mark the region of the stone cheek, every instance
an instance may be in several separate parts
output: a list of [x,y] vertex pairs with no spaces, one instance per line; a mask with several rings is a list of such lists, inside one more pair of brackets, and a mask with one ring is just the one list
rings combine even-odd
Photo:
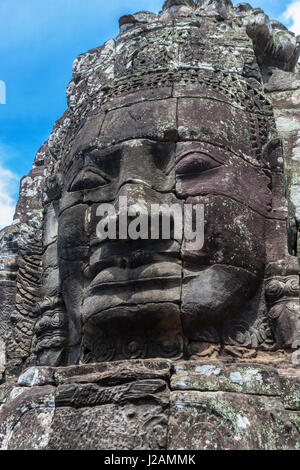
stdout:
[[[78,369],[76,378],[72,369],[57,369],[56,377],[52,375],[52,385],[45,385],[44,377],[51,377],[46,368],[35,374],[40,384],[25,388],[19,388],[17,396],[0,409],[0,449],[5,450],[15,449],[38,450],[54,449],[77,450],[126,449],[153,450],[165,449],[167,444],[168,408],[169,389],[166,382],[170,373],[170,364],[161,361],[145,362],[134,361],[111,366],[105,372],[105,367],[86,370],[87,366]],[[55,380],[60,380],[60,386]],[[112,386],[107,386],[110,381]],[[122,374],[125,368],[126,374]],[[102,385],[98,385],[99,380]]]

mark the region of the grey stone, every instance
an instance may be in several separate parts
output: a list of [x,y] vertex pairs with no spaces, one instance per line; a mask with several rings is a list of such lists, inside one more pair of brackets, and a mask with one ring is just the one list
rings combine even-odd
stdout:
[[[143,12],[123,16],[120,20],[121,35],[78,57],[74,62],[72,79],[67,88],[68,109],[56,123],[48,140],[38,151],[30,174],[22,179],[14,223],[0,232],[0,444],[3,449],[206,449],[299,449],[299,381],[297,344],[300,339],[299,280],[299,181],[300,79],[296,66],[300,51],[299,37],[248,4],[233,6],[230,0],[166,1],[159,15]],[[192,245],[189,228],[201,243]],[[126,200],[130,209],[127,215],[121,202]],[[101,229],[111,228],[111,238]]]

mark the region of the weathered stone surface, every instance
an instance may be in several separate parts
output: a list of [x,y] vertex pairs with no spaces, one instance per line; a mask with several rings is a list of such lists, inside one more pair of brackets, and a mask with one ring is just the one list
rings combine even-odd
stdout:
[[[69,450],[104,450],[116,449],[125,450],[156,450],[165,449],[167,444],[168,406],[169,392],[167,382],[169,380],[171,364],[165,361],[133,361],[132,363],[108,364],[68,368],[55,371],[57,388],[45,384],[53,381],[54,368],[36,368],[26,371],[18,382],[19,388],[12,391],[10,401],[0,409],[0,448],[4,450],[8,449]],[[68,384],[68,375],[71,380]]]
[[[204,391],[215,391],[234,392],[254,395],[271,396],[281,396],[285,397],[285,390],[282,386],[279,373],[275,367],[258,364],[234,364],[218,362],[211,362],[207,364],[192,361],[188,363],[178,363],[175,367],[175,373],[172,377],[171,382],[171,390],[177,391],[193,390]],[[287,381],[290,385],[292,380],[299,378],[299,371],[294,369],[287,373]],[[284,368],[281,374],[285,374]]]
[[[176,167],[177,177],[177,193],[184,197],[209,194],[222,195],[224,199],[229,197],[243,203],[258,212],[267,215],[270,210],[272,203],[272,194],[269,188],[271,181],[265,172],[255,167],[229,152],[220,149],[208,144],[203,144],[195,142],[194,145],[189,144],[183,144],[179,145],[177,150],[179,154]],[[249,200],[246,195],[253,191],[253,197]],[[207,153],[210,153],[210,159],[206,157]]]
[[19,376],[17,384],[20,387],[28,387],[48,385],[55,385],[54,378],[54,369],[50,368],[31,367],[31,368],[27,370]]
[[294,367],[284,368],[283,363],[279,369],[258,363],[238,364],[217,361],[205,362],[194,361],[177,363],[160,360],[133,360],[116,363],[90,364],[63,368],[42,367],[30,369],[21,376],[16,387],[10,386],[0,387],[0,449],[79,450],[141,450],[266,449],[299,449],[299,444],[299,381],[299,370]]
[[165,448],[167,437],[167,420],[160,407],[155,405],[147,404],[141,407],[137,406],[128,405],[121,408],[115,405],[109,405],[77,410],[70,408],[62,408],[57,411],[53,423],[53,433],[50,439],[48,450],[55,450],[159,450]]
[[[121,17],[119,37],[76,58],[67,92],[68,109],[57,122],[49,138],[37,153],[31,173],[22,180],[14,224],[0,232],[0,447],[7,449],[130,449],[203,448],[299,449],[299,373],[300,321],[299,290],[300,150],[300,80],[297,65],[300,49],[299,37],[248,4],[232,5],[231,0],[167,0],[158,16],[147,11]],[[190,231],[204,244],[191,245]]]
[[[167,140],[172,141],[176,136],[176,101],[173,99],[164,101],[139,103],[132,106],[109,112],[106,117],[101,131],[100,138],[101,146],[106,146],[130,139],[147,138],[155,140]],[[123,125],[126,121],[126,126]]]
[[283,401],[285,408],[292,410],[299,410],[300,406],[300,376],[299,369],[294,369],[279,369],[278,372],[280,378],[282,394]]
[[276,118],[276,124],[282,140],[284,153],[286,180],[286,190],[290,205],[289,227],[290,235],[290,250],[293,254],[297,254],[299,235],[296,233],[299,232],[299,207],[300,203],[299,196],[299,125],[299,107],[300,103],[299,96],[300,89],[299,72],[298,68],[292,73],[288,73],[276,68],[267,68],[267,74],[265,88],[272,101]]
[[194,0],[168,0],[166,1],[165,1],[162,8],[163,10],[171,7],[174,6],[186,5],[187,6],[194,7],[195,5]]
[[49,385],[44,387],[36,387],[28,389],[19,390],[16,398],[4,405],[0,410],[0,449],[5,450],[19,449],[28,450],[44,450],[48,446],[49,433],[55,407],[54,394],[54,388]]
[[274,21],[270,21],[268,16],[264,14],[261,9],[240,9],[239,14],[247,33],[253,40],[255,53],[259,64],[264,64],[281,68],[286,71],[292,71],[297,63],[299,56],[300,49],[299,38],[293,33],[289,31],[281,24]]
[[171,392],[171,412],[168,449],[193,450],[228,450],[232,449],[255,450],[284,450],[299,449],[299,433],[289,418],[280,400],[276,398],[253,396],[227,392],[204,392],[191,391],[187,392]]

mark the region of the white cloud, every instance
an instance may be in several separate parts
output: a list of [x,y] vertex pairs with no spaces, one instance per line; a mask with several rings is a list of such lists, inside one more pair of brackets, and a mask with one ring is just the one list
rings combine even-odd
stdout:
[[17,153],[11,147],[0,142],[0,230],[4,227],[12,223],[15,210],[16,202],[19,186],[19,176],[12,171],[9,167],[16,157]]
[[288,5],[288,6],[286,10],[283,14],[283,16],[284,20],[288,22],[289,26],[289,29],[295,33],[296,35],[300,35],[300,1],[295,1]]
[[12,223],[16,204],[15,200],[13,196],[15,193],[19,183],[19,178],[11,171],[0,166],[0,229]]

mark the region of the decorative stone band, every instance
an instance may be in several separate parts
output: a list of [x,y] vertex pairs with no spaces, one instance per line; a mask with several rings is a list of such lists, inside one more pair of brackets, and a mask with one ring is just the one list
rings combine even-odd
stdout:
[[[246,111],[272,117],[273,113],[271,102],[262,91],[259,83],[254,82],[250,85],[246,78],[243,79],[238,73],[234,72],[220,70],[216,71],[194,66],[173,69],[160,67],[155,70],[143,70],[138,73],[129,73],[111,82],[108,86],[103,89],[103,106],[105,111],[114,107],[110,102],[112,99],[119,98],[138,91],[140,92],[149,89],[178,86],[173,92],[174,97],[181,97],[180,89],[184,90],[184,97],[187,93],[187,87],[194,91],[192,95],[195,93],[194,87],[198,89],[203,87],[203,93],[215,92],[214,94],[219,92],[228,103],[240,109],[242,108]],[[122,103],[118,103],[115,107],[119,107]],[[155,96],[150,98],[159,98]]]

